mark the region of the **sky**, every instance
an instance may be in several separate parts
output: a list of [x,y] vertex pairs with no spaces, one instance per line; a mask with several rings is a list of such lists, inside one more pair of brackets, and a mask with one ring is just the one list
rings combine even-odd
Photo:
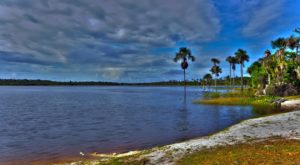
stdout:
[[125,82],[144,82],[178,80],[182,80],[183,72],[180,67],[180,63],[173,62],[176,53],[180,47],[189,47],[196,58],[195,62],[190,62],[187,72],[187,79],[198,79],[208,72],[211,66],[210,58],[220,58],[223,71],[222,76],[229,76],[229,65],[225,60],[227,56],[232,55],[239,48],[245,49],[250,57],[250,62],[246,63],[247,67],[254,61],[263,56],[264,50],[271,49],[270,41],[282,36],[286,37],[292,34],[294,29],[300,26],[300,1],[295,0],[181,0],[0,0],[0,78],[35,79],[43,79],[61,81],[102,81]]

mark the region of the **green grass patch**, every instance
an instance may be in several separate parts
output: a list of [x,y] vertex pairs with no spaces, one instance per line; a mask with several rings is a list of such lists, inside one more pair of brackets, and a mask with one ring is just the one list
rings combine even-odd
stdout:
[[249,143],[250,144],[240,144],[232,146],[216,147],[218,148],[207,149],[190,154],[186,155],[183,159],[179,160],[178,165],[187,165],[194,164],[192,165],[213,164],[246,164],[244,165],[251,164],[300,164],[300,141],[292,140],[276,140],[274,141],[266,141],[253,144]]
[[253,105],[258,106],[262,105],[269,106],[273,106],[273,100],[277,98],[278,97],[272,96],[259,96],[259,97],[254,95],[254,91],[250,89],[243,92],[240,92],[236,91],[223,93],[215,92],[208,92],[203,94],[203,99],[201,100],[194,101],[194,103],[204,104],[215,105]]
[[193,102],[195,103],[212,105],[248,105],[261,106],[259,105],[273,106],[272,100],[274,100],[274,98],[272,97],[250,97],[241,96],[237,97],[222,97],[209,99],[205,99],[196,101]]
[[300,99],[300,95],[295,95],[297,96],[288,96],[284,98],[288,99]]

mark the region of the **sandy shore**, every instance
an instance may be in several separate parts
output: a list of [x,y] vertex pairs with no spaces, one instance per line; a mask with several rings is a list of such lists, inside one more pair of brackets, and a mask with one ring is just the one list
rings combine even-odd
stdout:
[[247,142],[255,140],[264,140],[270,138],[274,138],[299,139],[300,141],[300,111],[296,111],[292,112],[271,116],[247,120],[243,122],[233,126],[226,130],[210,136],[169,145],[163,149],[155,151],[144,156],[149,159],[151,164],[173,164],[179,159],[183,157],[186,153],[190,153],[194,151],[212,147],[217,146],[226,145],[230,145]]
[[[210,136],[200,138],[178,143],[173,144],[162,147],[152,148],[154,149],[143,151],[139,151],[131,152],[123,154],[105,155],[97,154],[91,154],[95,157],[97,157],[100,159],[107,159],[113,157],[119,157],[133,155],[138,155],[136,159],[144,159],[148,160],[145,164],[174,164],[181,158],[186,154],[203,149],[218,146],[231,145],[239,143],[243,143],[247,142],[258,141],[275,138],[294,139],[300,140],[300,111],[294,111],[292,112],[284,113],[271,116],[252,119],[247,120],[233,126],[225,130]],[[91,164],[97,164],[98,160],[88,162]],[[83,162],[75,162],[71,165],[77,165]],[[290,104],[289,102],[286,104]]]
[[288,100],[282,103],[281,106],[283,109],[299,109],[300,107],[300,99],[294,99],[292,100]]

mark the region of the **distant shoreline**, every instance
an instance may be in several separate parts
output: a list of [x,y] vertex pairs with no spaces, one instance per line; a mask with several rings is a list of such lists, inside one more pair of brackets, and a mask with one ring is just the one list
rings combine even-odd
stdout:
[[[190,86],[203,86],[200,81],[192,80],[194,81],[185,81],[187,82],[172,80],[167,81],[149,82],[132,83],[124,82],[114,82],[94,81],[55,81],[49,80],[29,79],[0,79],[0,86],[185,86],[183,85]],[[230,86],[228,85],[226,80],[219,80],[218,87],[223,86]],[[211,88],[215,88],[212,85],[208,87]],[[237,87],[240,84],[236,84]]]

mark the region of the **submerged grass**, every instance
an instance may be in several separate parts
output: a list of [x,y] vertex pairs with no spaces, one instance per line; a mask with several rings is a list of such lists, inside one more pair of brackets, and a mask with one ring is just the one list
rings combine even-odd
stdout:
[[294,140],[278,140],[272,141],[268,141],[260,142],[254,144],[250,143],[246,144],[239,144],[231,146],[227,146],[214,148],[196,152],[189,155],[187,155],[178,162],[179,165],[187,165],[191,164],[195,165],[200,164],[257,164],[300,164],[300,141]]
[[239,97],[230,97],[226,98],[222,97],[222,98],[204,99],[204,100],[195,101],[195,103],[205,104],[218,105],[248,105],[252,102],[248,99],[247,99]]
[[249,105],[260,106],[258,105],[272,106],[273,104],[273,100],[277,98],[274,96],[256,96],[254,95],[254,91],[251,89],[249,89],[243,92],[239,91],[227,92],[226,93],[212,92],[204,93],[203,97],[205,98],[201,100],[194,101],[194,103],[204,104],[219,105]]

